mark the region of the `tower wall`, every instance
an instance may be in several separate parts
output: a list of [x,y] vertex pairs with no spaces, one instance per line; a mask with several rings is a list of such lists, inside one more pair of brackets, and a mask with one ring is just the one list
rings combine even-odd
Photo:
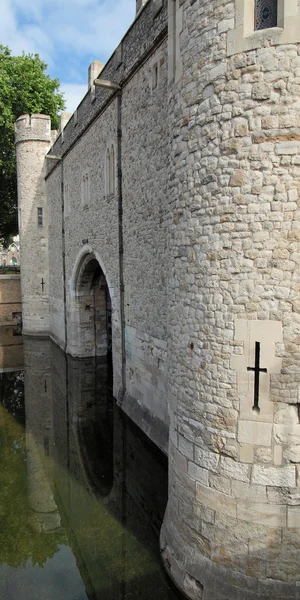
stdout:
[[17,157],[18,193],[20,241],[21,247],[21,281],[23,312],[23,330],[25,334],[43,334],[49,332],[49,311],[48,294],[49,276],[48,253],[48,211],[46,195],[46,187],[44,179],[44,158],[51,144],[51,126],[50,117],[43,115],[23,115],[16,121],[15,128],[16,151]]
[[34,339],[24,338],[25,389],[26,440],[28,502],[30,507],[30,515],[29,522],[32,528],[41,533],[51,533],[60,528],[60,517],[53,493],[52,477],[53,461],[53,425],[50,341],[46,339]]
[[[172,268],[169,281],[169,333],[168,337],[170,436],[170,479],[169,502],[161,537],[162,552],[166,567],[175,581],[190,598],[208,600],[249,600],[298,597],[300,545],[300,447],[299,402],[300,365],[299,339],[299,216],[300,123],[299,118],[299,46],[295,43],[279,45],[279,29],[252,33],[253,38],[244,40],[245,52],[233,53],[233,30],[238,28],[240,14],[234,10],[243,3],[212,0],[174,2],[170,0],[169,6],[176,18],[170,43],[172,62],[170,72],[170,106],[171,164],[169,199],[173,217],[170,227],[170,247]],[[260,372],[255,395],[255,363]]]

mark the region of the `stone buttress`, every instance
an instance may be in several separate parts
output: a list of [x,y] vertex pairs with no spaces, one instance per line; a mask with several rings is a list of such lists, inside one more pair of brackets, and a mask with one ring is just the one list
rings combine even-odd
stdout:
[[161,536],[162,555],[168,572],[189,598],[208,600],[245,600],[299,598],[300,520],[300,350],[299,292],[300,288],[300,206],[299,202],[300,140],[299,93],[300,56],[299,39],[292,21],[299,19],[297,2],[286,3],[279,1],[279,27],[253,32],[254,15],[249,13],[251,2],[218,0],[170,0],[169,44],[171,169],[169,184],[169,198],[173,216],[170,223],[170,253],[173,266],[169,281],[169,333],[168,337],[170,436],[169,454],[170,464],[169,501]]
[[22,276],[21,281],[23,312],[23,333],[28,334],[38,335],[49,333],[49,298],[48,293],[49,285],[48,244],[48,213],[46,193],[46,186],[44,178],[44,158],[51,145],[51,127],[50,116],[36,115],[23,115],[16,121],[15,128],[18,186],[19,232],[20,230]]

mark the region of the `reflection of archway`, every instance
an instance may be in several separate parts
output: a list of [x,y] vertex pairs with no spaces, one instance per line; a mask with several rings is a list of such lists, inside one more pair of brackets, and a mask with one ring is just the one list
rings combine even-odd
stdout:
[[94,359],[71,359],[68,364],[73,370],[72,379],[76,384],[72,397],[75,394],[77,400],[76,409],[78,416],[77,430],[78,442],[78,451],[88,485],[91,486],[93,493],[103,498],[109,496],[113,483],[113,400],[109,377],[109,371],[107,367],[107,360],[102,358]]
[[92,356],[111,357],[112,345],[111,300],[110,295],[105,276],[96,258],[92,255],[89,255],[84,258],[78,271],[75,286],[75,297],[77,318],[78,336],[78,344],[81,350],[81,355]]

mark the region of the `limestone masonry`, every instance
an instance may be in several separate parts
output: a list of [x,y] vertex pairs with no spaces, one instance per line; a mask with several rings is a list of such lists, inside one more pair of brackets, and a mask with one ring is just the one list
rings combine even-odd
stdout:
[[161,551],[167,571],[186,596],[194,600],[300,600],[300,64],[300,0],[137,0],[135,21],[106,65],[96,61],[90,66],[88,92],[73,115],[63,115],[59,134],[51,132],[50,119],[43,115],[21,116],[16,123],[16,133],[22,273],[23,326],[26,335],[50,335],[63,350],[75,357],[112,354],[114,395],[125,411],[169,456],[169,502],[161,534]]

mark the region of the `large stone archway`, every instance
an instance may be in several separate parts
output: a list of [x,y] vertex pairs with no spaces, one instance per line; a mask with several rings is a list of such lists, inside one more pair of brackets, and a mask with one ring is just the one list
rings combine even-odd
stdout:
[[81,357],[111,357],[112,351],[112,304],[110,292],[104,272],[96,256],[92,253],[86,253],[80,260],[74,274],[73,281],[71,299],[71,303],[69,307],[68,322],[68,346],[67,350],[72,356]]

